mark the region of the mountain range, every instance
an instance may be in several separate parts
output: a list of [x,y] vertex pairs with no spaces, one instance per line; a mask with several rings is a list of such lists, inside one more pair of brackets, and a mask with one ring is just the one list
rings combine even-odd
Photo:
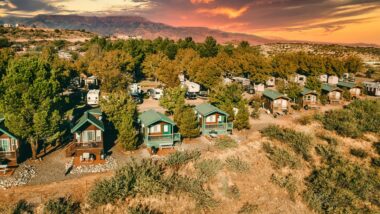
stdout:
[[244,40],[249,42],[252,44],[262,44],[274,41],[272,40],[253,35],[240,33],[231,33],[213,29],[202,27],[175,27],[161,23],[154,22],[142,17],[136,16],[90,16],[68,15],[38,15],[34,17],[28,18],[9,17],[4,19],[0,22],[16,23],[23,24],[27,26],[34,26],[42,28],[67,29],[75,30],[82,29],[105,36],[117,35],[132,36],[138,36],[147,39],[154,39],[158,37],[170,38],[175,40],[187,37],[191,37],[198,42],[204,41],[207,36],[213,36],[219,43],[236,42]]

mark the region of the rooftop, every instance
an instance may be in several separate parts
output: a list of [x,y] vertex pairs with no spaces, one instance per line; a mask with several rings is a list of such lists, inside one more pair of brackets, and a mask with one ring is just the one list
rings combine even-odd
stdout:
[[[77,122],[75,126],[71,129],[71,133],[73,133],[80,129],[81,127],[87,123],[89,123],[95,126],[101,130],[104,131],[104,125],[102,121],[98,119],[90,112],[92,110],[87,110],[83,115]],[[94,108],[93,110],[95,110]]]
[[175,125],[174,121],[170,119],[170,118],[163,114],[154,110],[149,110],[144,112],[139,115],[139,119],[144,126],[149,126],[157,122],[162,121],[170,124]]
[[195,107],[195,110],[202,115],[205,116],[209,115],[216,112],[221,113],[228,116],[229,114],[222,110],[208,103],[203,103],[205,104],[201,104]]
[[281,98],[290,99],[287,96],[279,92],[269,89],[265,89],[263,93],[263,96],[270,98],[271,100],[275,100]]

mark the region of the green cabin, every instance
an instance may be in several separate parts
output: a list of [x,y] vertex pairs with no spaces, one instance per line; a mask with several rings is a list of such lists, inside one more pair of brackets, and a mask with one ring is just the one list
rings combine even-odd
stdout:
[[341,81],[339,82],[338,82],[337,86],[342,89],[347,90],[348,90],[350,94],[353,99],[358,98],[362,95],[362,91],[363,87],[359,85],[354,82],[347,82]]
[[181,137],[180,133],[175,133],[176,126],[173,120],[161,113],[153,110],[149,110],[144,112],[139,115],[139,122],[141,127],[140,131],[143,136],[143,140],[147,147],[152,148],[156,148],[169,147],[173,146],[175,142],[181,142]]
[[264,108],[268,110],[273,114],[280,114],[287,113],[289,112],[290,100],[286,95],[276,91],[270,89],[266,89],[263,93],[262,98],[263,96],[263,102]]
[[3,115],[0,115],[0,165],[3,166],[1,169],[4,170],[4,168],[14,167],[18,167],[19,151],[20,143],[17,137],[10,132],[9,131],[5,126],[4,123],[5,119]]
[[104,134],[105,128],[102,119],[102,113],[99,108],[95,108],[87,111],[83,114],[75,124],[71,130],[71,132],[74,136],[74,140],[67,146],[66,151],[66,156],[69,157],[73,156],[82,158],[89,155],[92,160],[102,159],[102,156],[104,152]]
[[218,134],[224,134],[231,133],[233,129],[233,123],[228,121],[229,114],[214,106],[210,104],[206,103],[205,104],[201,104],[195,107],[195,111],[197,115],[200,128],[203,135]]
[[343,94],[343,90],[334,85],[330,84],[328,84],[324,83],[323,85],[322,83],[322,93],[328,97],[328,100],[330,104],[340,104],[342,100]]

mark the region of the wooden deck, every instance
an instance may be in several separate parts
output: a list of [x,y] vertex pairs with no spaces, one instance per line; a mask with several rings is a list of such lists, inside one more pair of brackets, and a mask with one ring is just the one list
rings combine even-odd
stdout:
[[17,168],[7,168],[7,171],[5,173],[2,171],[0,171],[0,177],[8,177],[13,175],[16,169]]

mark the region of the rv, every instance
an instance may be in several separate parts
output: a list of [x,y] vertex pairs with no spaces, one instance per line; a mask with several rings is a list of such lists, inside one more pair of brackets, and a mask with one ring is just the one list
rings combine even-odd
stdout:
[[99,105],[100,91],[100,90],[95,89],[93,90],[89,90],[89,92],[87,94],[87,104],[91,106],[97,106]]
[[163,89],[155,88],[153,89],[149,89],[148,91],[148,95],[152,97],[153,99],[158,100],[163,96]]

